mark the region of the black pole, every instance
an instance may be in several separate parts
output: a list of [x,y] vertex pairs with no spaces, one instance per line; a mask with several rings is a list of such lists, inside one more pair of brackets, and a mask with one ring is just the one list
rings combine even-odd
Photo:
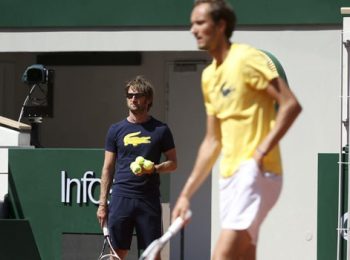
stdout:
[[41,148],[42,146],[40,145],[39,136],[39,123],[36,122],[32,122],[31,125],[31,136],[30,145],[31,145],[37,148]]
[[180,232],[180,260],[184,260],[184,228],[182,228]]

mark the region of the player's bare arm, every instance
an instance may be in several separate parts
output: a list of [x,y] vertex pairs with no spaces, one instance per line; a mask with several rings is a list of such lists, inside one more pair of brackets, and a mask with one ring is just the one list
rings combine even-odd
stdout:
[[269,152],[281,139],[290,127],[302,110],[302,108],[298,101],[284,80],[280,78],[275,78],[277,79],[272,80],[266,90],[268,94],[276,100],[279,106],[278,112],[276,118],[276,122],[274,127],[261,144],[257,147],[257,151],[255,152],[254,157],[261,166],[263,156]]
[[199,148],[195,164],[191,174],[186,183],[178,199],[172,214],[172,218],[173,222],[178,216],[180,216],[185,219],[186,212],[190,209],[190,200],[193,195],[198,189],[202,184],[208,176],[220,152],[221,148],[221,140],[220,127],[219,120],[214,116],[207,116],[207,127],[206,134]]
[[116,154],[108,151],[105,151],[105,155],[104,162],[102,169],[101,180],[100,191],[99,206],[97,212],[97,217],[101,226],[102,228],[107,217],[108,212],[107,209],[107,204],[108,194],[112,183],[114,170],[116,161]]

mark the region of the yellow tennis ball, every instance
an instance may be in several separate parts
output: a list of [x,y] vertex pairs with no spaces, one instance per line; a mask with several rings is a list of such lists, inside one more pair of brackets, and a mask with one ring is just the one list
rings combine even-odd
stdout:
[[153,162],[149,160],[145,160],[143,164],[143,168],[146,170],[152,170],[152,169],[154,165],[154,163]]
[[137,158],[136,156],[135,162],[141,166],[142,166],[145,160],[144,157],[140,156],[138,156]]
[[132,162],[130,165],[130,168],[134,174],[138,174],[141,173],[142,169],[140,165],[136,162]]

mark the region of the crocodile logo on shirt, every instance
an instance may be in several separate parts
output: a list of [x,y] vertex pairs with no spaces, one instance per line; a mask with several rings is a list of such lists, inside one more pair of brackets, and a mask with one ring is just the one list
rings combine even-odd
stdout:
[[152,142],[150,141],[151,137],[150,136],[146,137],[138,136],[141,132],[140,131],[138,132],[131,133],[126,135],[123,140],[124,142],[124,146],[131,145],[136,146],[142,144],[146,144]]
[[222,95],[226,97],[227,96],[233,91],[236,89],[229,87],[227,87],[225,86],[226,82],[224,83],[223,83],[220,89],[220,90],[222,94]]

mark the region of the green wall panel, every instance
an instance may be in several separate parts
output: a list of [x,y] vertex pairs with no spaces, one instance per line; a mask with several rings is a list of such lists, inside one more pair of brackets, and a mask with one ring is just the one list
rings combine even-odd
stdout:
[[[339,156],[338,154],[318,154],[318,192],[317,199],[318,197],[317,210],[317,260],[324,260],[337,259],[337,238],[338,216],[338,194],[339,172],[338,166]],[[346,213],[347,207],[347,189],[348,175],[347,168],[343,168],[343,190],[344,188],[343,196],[343,214]],[[340,259],[346,259],[346,239],[341,238],[340,243],[341,241]]]
[[[9,192],[11,205],[12,217],[16,219],[28,219],[30,224],[42,259],[61,259],[61,238],[63,233],[77,233],[96,234],[101,232],[96,218],[96,212],[97,208],[92,202],[82,203],[76,203],[77,193],[77,186],[72,186],[71,190],[72,194],[72,199],[71,203],[65,203],[61,202],[62,180],[61,171],[66,171],[66,176],[72,179],[80,180],[86,171],[93,171],[96,177],[100,177],[103,159],[103,150],[57,149],[28,149],[24,150],[16,149],[14,150],[9,150]],[[98,186],[94,193],[98,200],[99,188]]]
[[47,26],[51,27],[60,26],[75,27],[116,26],[135,26],[180,25],[187,24],[191,5],[191,1],[177,0],[172,0],[168,1],[158,0],[147,1],[141,0],[130,0],[126,1],[114,0],[104,0],[100,1],[88,0],[63,1],[41,0],[32,1],[13,0],[0,2],[0,10],[6,10],[0,17],[0,26],[36,27]]
[[[88,0],[78,0],[72,1],[64,0],[60,1],[46,0],[27,1],[19,0],[4,0],[0,2],[1,17],[0,15],[0,27],[86,27],[133,26],[188,26],[193,1],[183,0],[130,0],[126,1],[116,0],[104,0],[100,1]],[[345,7],[349,5],[348,1],[342,0],[337,1],[331,0],[296,0],[292,1],[270,0],[230,0],[237,12],[240,25],[277,25],[290,24],[294,25],[301,24],[341,24],[340,7]]]
[[30,224],[28,220],[18,220],[0,219],[0,255],[1,259],[8,260],[28,259],[31,260],[41,260],[39,252],[34,239]]
[[[101,230],[97,222],[96,213],[99,195],[99,182],[103,161],[104,149],[10,149],[9,154],[9,186],[10,218],[21,220],[28,220],[38,249],[42,259],[61,259],[62,234],[100,234]],[[169,175],[165,175],[161,180],[162,202],[169,202]],[[79,193],[77,187],[81,188]]]

